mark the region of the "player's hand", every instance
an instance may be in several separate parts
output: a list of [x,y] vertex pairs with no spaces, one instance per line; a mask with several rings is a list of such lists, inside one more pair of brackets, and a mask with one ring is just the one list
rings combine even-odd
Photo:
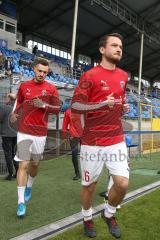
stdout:
[[107,105],[110,107],[108,108],[113,108],[115,103],[115,99],[113,95],[113,93],[111,93],[111,94],[107,96]]
[[15,123],[18,119],[19,115],[15,113],[11,113],[10,117],[10,121],[11,123]]
[[45,103],[42,101],[43,100],[37,97],[33,99],[33,103],[34,107],[39,108],[45,108]]
[[122,108],[123,106],[123,111],[124,113],[128,113],[130,110],[130,106],[127,102],[127,104],[123,104],[123,105]]

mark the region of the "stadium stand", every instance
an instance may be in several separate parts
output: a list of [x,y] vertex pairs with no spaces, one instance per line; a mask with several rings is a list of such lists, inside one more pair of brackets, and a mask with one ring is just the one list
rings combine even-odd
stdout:
[[[12,82],[13,84],[18,82],[22,80],[22,78],[25,80],[32,78],[34,74],[32,67],[33,63],[33,54],[26,52],[18,50],[13,50],[5,48],[0,48],[1,53],[2,52],[6,59],[11,59],[11,68],[10,66],[12,73]],[[40,51],[40,57],[42,53],[44,57],[48,58],[51,62],[51,70],[47,77],[47,80],[53,82],[61,83],[64,88],[65,84],[69,84],[74,86],[78,84],[78,80],[80,75],[84,72],[84,68],[79,69],[78,74],[79,72],[79,76],[77,75],[76,70],[74,71],[75,75],[76,78],[73,78],[73,71],[72,74],[70,69],[68,69],[68,64],[67,59],[64,59],[60,57],[55,56],[51,54]],[[134,118],[138,118],[138,95],[131,90],[132,91],[128,91],[127,98],[127,102],[131,103],[130,104],[130,112],[123,117],[134,119]],[[149,96],[141,96],[141,102],[146,103],[146,104],[150,103],[154,106],[153,111],[153,116],[157,119],[160,115],[160,100],[154,96],[153,95]],[[143,106],[142,111],[142,118],[146,119],[150,119],[151,115],[151,108],[148,106]],[[77,64],[77,68],[80,68],[81,64]],[[67,109],[65,106],[62,110]]]
[[[2,52],[6,59],[11,57],[12,61],[12,73],[14,74],[18,74],[22,75],[24,79],[32,78],[34,75],[34,73],[32,69],[33,59],[33,55],[28,53],[23,52],[9,49],[5,48],[1,48],[0,51]],[[51,62],[51,69],[52,69],[47,77],[47,80],[60,82],[67,83],[65,84],[77,85],[78,81],[76,78],[79,78],[82,73],[80,71],[78,76],[76,70],[74,70],[74,74],[75,78],[72,77],[73,74],[67,70],[67,63],[66,59],[49,54],[43,54],[43,57],[47,57]],[[65,75],[62,74],[64,73]]]

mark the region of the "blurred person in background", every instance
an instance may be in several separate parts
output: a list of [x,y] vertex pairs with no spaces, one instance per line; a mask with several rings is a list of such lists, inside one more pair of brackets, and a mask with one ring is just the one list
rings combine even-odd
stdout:
[[[6,103],[2,104],[0,104],[0,121],[1,129],[2,147],[4,152],[8,173],[9,174],[5,179],[10,181],[11,180],[16,177],[18,169],[18,162],[15,161],[14,158],[16,150],[17,138],[17,134],[16,130],[12,128],[9,121],[11,112],[12,112],[16,97],[16,94],[10,93],[7,95],[7,99]],[[14,164],[14,168],[13,167]]]
[[69,141],[71,149],[72,155],[72,161],[75,173],[75,177],[74,175],[73,180],[79,180],[80,178],[80,174],[78,160],[78,153],[79,149],[78,148],[80,141],[80,139],[77,132],[76,131],[73,125],[73,121],[71,117],[71,110],[70,108],[65,111],[63,120],[62,129],[62,136],[63,138],[66,142]]

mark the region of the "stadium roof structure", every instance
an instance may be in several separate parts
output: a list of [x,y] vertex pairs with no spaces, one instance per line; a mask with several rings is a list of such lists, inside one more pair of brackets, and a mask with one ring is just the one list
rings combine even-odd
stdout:
[[[143,62],[142,77],[152,82],[160,80],[160,14],[160,0],[120,0],[79,0],[76,41],[76,54],[80,53],[92,57],[92,59],[98,59],[98,41],[101,36],[107,33],[114,32],[118,32],[122,34],[124,38],[124,43],[123,58],[121,62],[121,67],[127,70],[134,75],[138,75],[139,69],[140,50],[142,33],[144,33],[143,58]],[[54,43],[67,49],[71,49],[73,23],[74,15],[75,0],[13,0],[17,6],[18,29],[26,36],[31,35]]]

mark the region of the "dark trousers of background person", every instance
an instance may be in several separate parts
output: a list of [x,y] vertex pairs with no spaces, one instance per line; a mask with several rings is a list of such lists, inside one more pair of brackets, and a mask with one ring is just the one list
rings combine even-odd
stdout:
[[[2,136],[2,146],[4,153],[6,162],[9,175],[11,178],[13,175],[13,164],[15,169],[15,174],[17,173],[18,167],[18,162],[14,161],[15,152],[16,152],[17,137],[6,137]],[[12,179],[7,179],[10,180]]]
[[78,160],[78,150],[79,152],[78,148],[80,141],[80,139],[75,137],[71,138],[70,139],[70,145],[72,153],[72,162],[74,167],[75,173],[75,178],[74,176],[73,180],[78,180],[80,178],[80,174]]

